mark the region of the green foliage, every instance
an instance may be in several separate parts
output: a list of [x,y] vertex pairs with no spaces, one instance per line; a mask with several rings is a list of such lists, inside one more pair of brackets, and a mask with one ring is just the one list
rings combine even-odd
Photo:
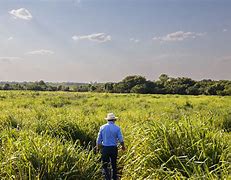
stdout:
[[140,85],[135,85],[131,90],[130,92],[133,93],[145,94],[147,91],[146,90],[147,88],[145,84],[138,84]]
[[51,138],[45,135],[41,136],[35,134],[31,132],[10,130],[8,131],[1,131],[1,151],[0,156],[1,160],[0,169],[0,175],[1,179],[12,179],[66,179],[95,179],[100,178],[100,174],[98,162],[98,157],[94,155],[93,151],[87,149],[83,149],[80,145],[76,144],[71,144],[67,142],[64,145],[62,141],[57,139]]
[[150,137],[148,141],[150,148],[150,159],[148,160],[150,165],[156,167],[160,167],[164,170],[177,171],[184,177],[201,177],[208,172],[213,171],[214,175],[219,177],[221,169],[219,167],[227,166],[227,162],[222,162],[227,159],[227,154],[223,154],[229,147],[219,134],[221,133],[210,133],[208,127],[204,126],[204,127],[199,124],[194,125],[189,122],[181,122],[181,121],[166,125],[160,124],[149,124],[147,128],[150,132]]
[[231,113],[227,114],[229,115],[226,115],[223,121],[223,123],[222,128],[225,130],[223,131],[230,132],[231,132]]
[[105,91],[108,92],[113,92],[113,89],[114,83],[105,83],[104,86]]

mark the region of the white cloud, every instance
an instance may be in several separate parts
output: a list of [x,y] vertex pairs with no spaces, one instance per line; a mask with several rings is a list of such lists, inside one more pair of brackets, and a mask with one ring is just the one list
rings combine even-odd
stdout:
[[27,20],[31,20],[33,18],[31,14],[28,10],[24,8],[21,8],[16,10],[14,9],[8,12],[16,19],[19,18],[20,19]]
[[191,39],[189,38],[195,39],[197,37],[205,35],[205,33],[198,33],[192,32],[176,31],[178,32],[174,32],[161,37],[154,37],[153,40],[168,41],[182,41],[186,39]]
[[73,0],[73,2],[75,6],[79,6],[81,4],[81,0]]
[[135,43],[139,43],[141,41],[139,39],[131,38],[130,37],[130,41]]
[[9,41],[10,41],[14,39],[12,36],[7,39]]
[[54,54],[54,52],[50,50],[40,49],[42,50],[36,50],[25,53],[28,55],[46,55],[49,54],[47,55],[51,54],[49,55]]
[[87,40],[100,42],[104,42],[109,41],[111,40],[111,36],[109,35],[104,34],[106,33],[96,33],[94,34],[79,36],[76,35],[72,36],[72,39],[76,41],[81,40]]
[[227,29],[223,29],[223,32],[227,32],[228,30]]
[[21,60],[21,58],[19,57],[0,57],[0,61],[5,62],[9,62],[17,60]]

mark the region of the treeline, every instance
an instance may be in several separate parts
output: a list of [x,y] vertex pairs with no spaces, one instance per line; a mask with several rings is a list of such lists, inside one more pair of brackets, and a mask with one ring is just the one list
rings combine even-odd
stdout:
[[34,82],[26,83],[28,82],[20,83],[0,83],[0,90],[23,90],[46,91],[62,91],[85,92],[98,92],[121,93],[129,93],[152,94],[170,94],[193,95],[220,95],[224,96],[227,95],[231,95],[231,81],[227,80],[221,80],[217,81],[206,79],[199,81],[192,80],[191,78],[183,77],[174,78],[169,76],[165,74],[162,74],[157,81],[151,81],[142,76],[135,75],[125,77],[122,81],[115,83],[110,82],[106,83],[53,83],[45,83],[44,81]]
[[[73,83],[69,82],[65,83],[53,83],[49,82],[45,83],[42,79],[41,81],[31,82],[0,82],[0,90],[23,90],[40,91],[78,91],[78,89],[76,89],[76,87],[80,87],[80,89],[82,85],[85,86],[90,86],[86,83]],[[85,91],[88,91],[85,89],[84,87]]]

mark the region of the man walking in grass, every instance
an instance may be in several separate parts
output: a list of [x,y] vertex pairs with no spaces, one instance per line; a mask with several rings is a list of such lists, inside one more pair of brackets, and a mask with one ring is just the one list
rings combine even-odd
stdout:
[[111,161],[111,163],[113,171],[113,180],[117,180],[117,167],[116,163],[118,151],[117,146],[117,142],[119,141],[122,147],[122,150],[125,150],[124,142],[120,127],[114,124],[117,118],[113,113],[108,113],[106,118],[105,118],[108,122],[102,126],[100,128],[98,135],[96,145],[97,143],[97,150],[99,150],[99,147],[102,146],[102,158],[104,174],[106,180],[110,180],[108,166],[109,161]]

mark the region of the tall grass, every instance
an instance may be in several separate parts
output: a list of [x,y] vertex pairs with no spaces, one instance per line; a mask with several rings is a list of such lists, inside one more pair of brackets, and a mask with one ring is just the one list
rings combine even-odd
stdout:
[[22,179],[20,180],[29,179],[95,179],[100,178],[99,158],[95,155],[93,151],[88,148],[84,149],[77,142],[74,144],[67,142],[63,143],[62,140],[52,138],[46,135],[41,136],[36,134],[32,132],[11,130],[1,131],[1,151],[0,156],[1,160],[0,169],[0,175],[1,179]]
[[94,152],[95,140],[100,126],[105,123],[104,117],[109,112],[113,112],[120,118],[116,123],[121,127],[127,148],[125,152],[119,151],[118,166],[121,179],[227,179],[231,178],[231,154],[230,121],[231,97],[159,95],[113,94],[48,92],[11,91],[0,91],[0,98],[0,175],[1,179],[101,179],[101,172],[100,155]]

